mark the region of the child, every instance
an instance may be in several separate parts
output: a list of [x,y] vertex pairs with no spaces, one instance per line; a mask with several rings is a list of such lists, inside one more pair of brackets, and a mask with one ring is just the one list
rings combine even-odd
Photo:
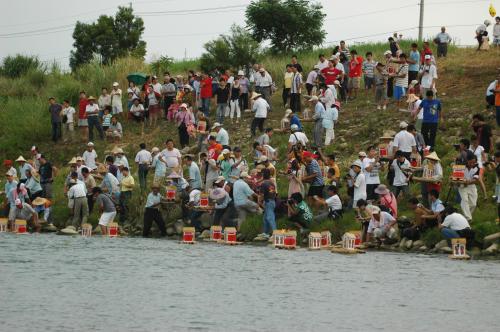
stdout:
[[377,110],[382,110],[380,109],[386,110],[387,106],[387,88],[388,74],[385,68],[385,65],[379,62],[376,66],[374,77],[375,89],[375,101],[377,104]]
[[65,116],[66,121],[64,127],[69,133],[72,139],[73,136],[74,130],[74,114],[76,113],[75,109],[71,106],[68,100],[64,100],[63,105],[62,114],[63,112],[63,117]]
[[375,87],[374,80],[375,82],[374,74],[375,76],[375,68],[377,63],[373,60],[373,57],[372,52],[367,52],[366,55],[366,59],[363,63],[362,69],[364,76],[364,80],[365,92],[367,92]]
[[167,121],[172,122],[174,122],[175,116],[178,111],[179,107],[179,102],[176,98],[173,103],[170,106],[168,110],[167,117]]
[[395,158],[392,163],[390,167],[394,172],[394,181],[393,179],[394,194],[396,198],[399,198],[399,195],[402,191],[405,195],[409,195],[409,178],[407,174],[410,168],[410,163],[405,157],[402,151],[398,150],[395,154]]
[[110,114],[112,109],[110,105],[106,105],[104,109],[104,112],[102,125],[104,132],[106,132],[111,124],[111,121],[112,115]]

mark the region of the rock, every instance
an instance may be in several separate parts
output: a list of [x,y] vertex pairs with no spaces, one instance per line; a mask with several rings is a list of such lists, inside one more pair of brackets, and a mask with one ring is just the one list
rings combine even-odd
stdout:
[[379,248],[382,249],[386,250],[390,250],[392,249],[390,245],[385,244],[381,244]]
[[174,227],[175,231],[178,235],[182,235],[184,224],[185,223],[181,220],[177,220],[174,224]]
[[498,250],[498,244],[495,243],[495,244],[490,245],[487,249],[483,250],[483,252],[484,254],[489,255],[495,254]]
[[439,248],[439,252],[443,253],[450,254],[452,253],[452,249],[450,247],[446,246],[447,247],[443,247]]
[[399,248],[402,249],[406,248],[407,237],[406,239],[405,237],[400,241],[399,246]]
[[484,237],[484,242],[492,242],[498,239],[500,239],[500,232],[492,234],[491,234],[487,236]]
[[175,234],[175,230],[173,226],[168,227],[166,228],[166,232],[168,236],[173,236]]
[[421,246],[417,249],[422,252],[426,252],[428,250],[427,246],[423,245],[424,246]]
[[444,247],[447,247],[448,245],[447,241],[446,240],[442,240],[436,244],[435,247],[436,249],[440,249]]
[[55,226],[52,223],[44,225],[42,230],[46,232],[56,232],[58,230],[56,226]]
[[79,233],[74,226],[68,226],[65,228],[60,230],[58,234],[61,235],[78,235]]
[[213,218],[213,216],[208,213],[203,213],[200,218],[200,220],[202,228],[207,229],[209,229],[211,225]]
[[424,242],[421,240],[416,240],[418,241],[414,241],[413,244],[412,248],[414,249],[418,249],[423,246],[424,246]]
[[205,230],[200,234],[200,238],[201,238],[205,239],[210,238],[210,231],[206,229],[207,230]]
[[412,240],[408,240],[406,243],[406,249],[411,249],[413,244],[413,241]]

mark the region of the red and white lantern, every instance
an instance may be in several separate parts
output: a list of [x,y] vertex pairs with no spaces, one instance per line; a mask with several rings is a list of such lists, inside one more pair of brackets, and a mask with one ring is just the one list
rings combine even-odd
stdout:
[[92,225],[88,223],[84,223],[83,225],[82,223],[81,234],[84,237],[91,237],[92,233]]
[[209,206],[209,195],[206,193],[201,193],[200,196],[200,207],[205,208]]
[[466,168],[464,165],[454,165],[453,167],[452,176],[451,176],[453,180],[457,180],[460,181],[464,180],[465,176],[465,172]]
[[354,234],[350,233],[345,233],[342,237],[342,248],[346,249],[351,250],[355,249],[356,236]]
[[175,186],[167,186],[166,191],[166,200],[169,201],[175,201],[176,195],[176,191],[177,191]]
[[118,223],[112,222],[108,224],[108,236],[111,237],[118,237],[119,231],[118,232],[119,226],[118,228]]
[[215,226],[211,226],[210,231],[210,240],[213,241],[218,241],[222,239],[222,228],[223,227],[214,225]]
[[328,231],[322,231],[321,234],[321,247],[330,247],[332,243],[331,242],[331,233]]
[[284,240],[284,248],[289,249],[295,249],[296,247],[296,239],[297,235],[296,231],[288,231],[285,233]]
[[236,243],[237,239],[237,233],[236,228],[232,227],[226,227],[224,230],[224,242],[227,243]]
[[195,242],[195,236],[196,236],[194,227],[184,227],[183,230],[182,243],[189,244],[194,244]]
[[20,234],[26,234],[27,232],[27,224],[25,220],[16,220],[15,222],[14,229],[15,233]]
[[0,233],[7,232],[8,221],[9,220],[1,218],[3,219],[0,219]]

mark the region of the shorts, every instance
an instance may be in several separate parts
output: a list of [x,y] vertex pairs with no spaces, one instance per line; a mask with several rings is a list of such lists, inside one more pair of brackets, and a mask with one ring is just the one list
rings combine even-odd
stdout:
[[323,197],[323,190],[324,186],[310,186],[307,196],[310,197],[315,196],[315,195],[319,197]]
[[118,212],[115,211],[111,212],[103,212],[99,220],[99,225],[106,226],[111,222],[113,222],[115,217],[117,213]]
[[401,100],[405,95],[406,88],[399,86],[394,86],[394,90],[393,95],[394,93],[394,99],[397,100]]
[[495,37],[493,40],[492,44],[498,46],[500,46],[500,37]]
[[79,119],[78,122],[78,127],[88,127],[88,120],[86,119]]
[[65,125],[66,130],[70,131],[74,131],[74,123],[72,122],[67,122]]
[[365,89],[370,89],[375,85],[375,81],[374,77],[369,77],[365,76],[364,79],[364,85]]
[[380,85],[376,86],[375,93],[375,100],[377,103],[381,101],[385,101],[387,98],[387,87],[384,83],[384,85]]
[[348,83],[348,88],[351,89],[359,89],[360,87],[361,77],[350,77]]

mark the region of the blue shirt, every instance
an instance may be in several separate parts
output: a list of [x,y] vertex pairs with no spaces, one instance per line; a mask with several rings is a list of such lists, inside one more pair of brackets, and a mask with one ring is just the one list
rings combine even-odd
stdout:
[[421,102],[420,106],[423,110],[423,123],[438,123],[441,110],[441,104],[439,100],[437,99],[425,99]]
[[27,178],[26,175],[26,170],[31,170],[33,173],[33,168],[30,164],[26,162],[22,167],[19,167],[19,179],[21,180],[25,180]]
[[322,175],[321,169],[318,162],[317,161],[313,159],[306,167],[306,169],[307,175],[311,175],[316,172],[316,176],[314,179],[311,183],[311,186],[320,186],[324,185],[324,181]]
[[295,124],[299,127],[299,131],[302,131],[303,129],[301,122],[297,115],[294,114],[291,118],[290,121],[290,126],[294,124]]
[[161,202],[161,194],[159,193],[156,195],[151,192],[151,193],[148,194],[146,204],[146,208],[151,207]]
[[158,154],[153,158],[152,167],[156,168],[155,169],[155,177],[165,177],[167,168],[166,164],[159,159],[160,154]]
[[[419,71],[420,55],[420,54],[418,50],[416,51],[410,51],[410,59],[413,61],[415,61],[415,64],[409,64],[409,71]],[[411,83],[410,81],[409,83]]]
[[323,128],[328,129],[333,129],[334,127],[334,121],[337,121],[338,117],[338,111],[336,107],[333,107],[326,110],[323,117],[322,124]]
[[254,192],[244,180],[240,179],[234,183],[233,188],[233,197],[235,206],[245,205],[248,201],[248,197],[254,194]]
[[202,185],[202,183],[200,171],[198,166],[195,162],[191,162],[191,164],[189,167],[189,182],[191,187],[195,189],[201,189]]
[[431,210],[434,212],[439,212],[437,213],[444,211],[444,206],[441,200],[439,199],[437,199],[437,200],[431,203]]

